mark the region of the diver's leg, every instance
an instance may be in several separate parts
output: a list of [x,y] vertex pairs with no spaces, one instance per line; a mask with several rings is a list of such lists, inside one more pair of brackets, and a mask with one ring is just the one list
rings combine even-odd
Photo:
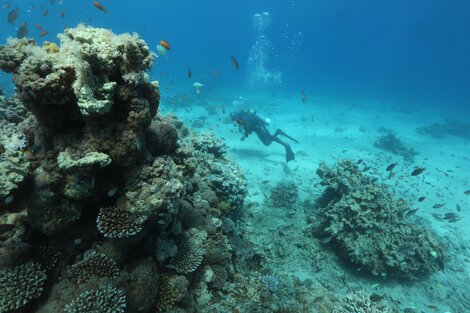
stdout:
[[263,126],[264,127],[259,127],[254,130],[259,138],[265,146],[269,146],[271,144],[275,137],[269,133],[268,129],[267,128]]
[[277,137],[274,137],[273,135],[273,141],[274,141],[284,146],[285,147],[286,155],[286,162],[288,162],[292,160],[295,160],[295,156],[289,144],[288,144]]
[[289,139],[290,139],[296,143],[300,143],[297,140],[288,135],[283,131],[281,129],[277,129],[275,133],[273,135],[274,137],[278,137],[276,136],[281,135],[287,137]]

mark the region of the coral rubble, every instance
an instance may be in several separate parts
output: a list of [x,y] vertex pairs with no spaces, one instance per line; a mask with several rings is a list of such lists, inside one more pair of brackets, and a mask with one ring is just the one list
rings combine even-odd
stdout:
[[334,245],[341,256],[375,275],[413,279],[443,268],[445,260],[444,247],[437,236],[430,230],[419,225],[410,223],[405,219],[404,214],[409,207],[404,199],[396,199],[389,189],[383,185],[378,185],[369,177],[364,175],[351,160],[340,160],[336,166],[327,166],[324,162],[319,165],[317,172],[326,188],[322,196],[318,199],[313,221],[315,234],[322,238],[328,238]]

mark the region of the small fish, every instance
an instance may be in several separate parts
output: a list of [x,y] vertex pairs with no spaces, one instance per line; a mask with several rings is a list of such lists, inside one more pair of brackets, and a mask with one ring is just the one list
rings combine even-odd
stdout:
[[417,207],[416,209],[412,209],[406,212],[405,215],[407,217],[414,215],[419,209]]
[[365,166],[362,171],[362,172],[366,172],[370,170],[372,168],[368,166]]
[[303,89],[301,92],[301,100],[303,104],[304,102],[304,105],[307,101],[307,97]]
[[160,56],[165,56],[167,52],[167,49],[164,47],[160,45],[157,45],[157,51]]
[[93,1],[92,4],[94,7],[105,13],[107,13],[107,11],[105,7],[100,3],[97,1]]
[[232,55],[230,57],[231,63],[235,71],[239,71],[239,63],[237,59]]
[[42,15],[45,17],[49,14],[49,11],[46,9],[43,13]]
[[170,50],[171,48],[169,44],[166,40],[160,40],[160,45],[164,47],[165,49]]
[[215,77],[220,77],[221,76],[221,72],[219,70],[215,70],[214,69],[213,74]]
[[444,219],[438,214],[434,212],[434,213],[431,214],[435,219],[439,221],[443,221]]
[[436,305],[432,304],[427,304],[429,305],[425,305],[429,308],[435,310],[439,309],[438,308]]
[[445,213],[444,218],[444,219],[449,220],[458,218],[458,215],[457,214],[452,212],[447,212],[449,213]]
[[461,206],[458,204],[456,204],[456,210],[459,212],[461,212]]
[[48,33],[49,32],[44,30],[40,32],[39,35],[41,37],[43,37],[47,35]]
[[417,176],[424,172],[427,169],[422,167],[417,167],[416,170],[415,168],[411,174],[411,176]]
[[467,190],[463,193],[466,195],[470,195],[470,190]]
[[192,71],[190,69],[187,71],[187,75],[188,79],[191,79],[192,75]]
[[422,196],[418,198],[418,202],[423,202],[424,201],[426,197]]
[[320,241],[324,244],[326,244],[330,243],[333,238],[332,236],[329,236],[324,238]]
[[374,293],[370,295],[369,298],[372,302],[381,302],[383,300],[384,296],[383,295],[379,295]]
[[445,204],[439,203],[441,204],[436,204],[431,208],[438,209],[444,207]]
[[28,33],[28,26],[27,22],[24,22],[17,31],[17,38],[20,39],[26,37]]
[[60,17],[63,18],[65,17],[65,11],[61,11]]
[[43,31],[45,29],[39,24],[35,24],[34,26],[39,30]]
[[356,163],[357,164],[361,164],[363,161],[363,159],[359,159]]
[[2,4],[2,8],[5,9],[6,9],[10,8],[12,3],[10,2],[6,2]]
[[395,166],[399,164],[397,163],[393,163],[389,165],[388,165],[386,169],[386,171],[392,171],[395,167]]
[[15,23],[15,22],[19,15],[19,7],[18,5],[15,9],[10,12],[9,11],[8,18],[8,23]]

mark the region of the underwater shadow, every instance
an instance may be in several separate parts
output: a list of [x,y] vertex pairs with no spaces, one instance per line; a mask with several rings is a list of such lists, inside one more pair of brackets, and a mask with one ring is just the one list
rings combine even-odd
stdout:
[[231,154],[236,157],[246,158],[255,157],[258,159],[274,164],[278,164],[279,160],[273,160],[269,158],[273,156],[278,156],[281,158],[280,160],[284,160],[285,156],[281,153],[269,153],[262,150],[257,149],[243,148],[233,148],[229,150]]

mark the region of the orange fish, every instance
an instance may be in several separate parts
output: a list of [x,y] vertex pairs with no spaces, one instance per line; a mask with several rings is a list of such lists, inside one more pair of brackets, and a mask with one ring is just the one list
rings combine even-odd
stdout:
[[39,24],[35,24],[35,26],[37,29],[42,31],[43,30],[45,29]]
[[107,12],[107,11],[105,7],[100,3],[98,1],[94,1],[93,0],[92,5],[101,11],[105,12],[106,14]]
[[160,43],[160,45],[167,49],[168,50],[170,50],[170,46],[168,42],[164,40],[161,40]]
[[47,35],[48,33],[48,32],[44,30],[40,32],[39,35],[41,37],[43,37]]

